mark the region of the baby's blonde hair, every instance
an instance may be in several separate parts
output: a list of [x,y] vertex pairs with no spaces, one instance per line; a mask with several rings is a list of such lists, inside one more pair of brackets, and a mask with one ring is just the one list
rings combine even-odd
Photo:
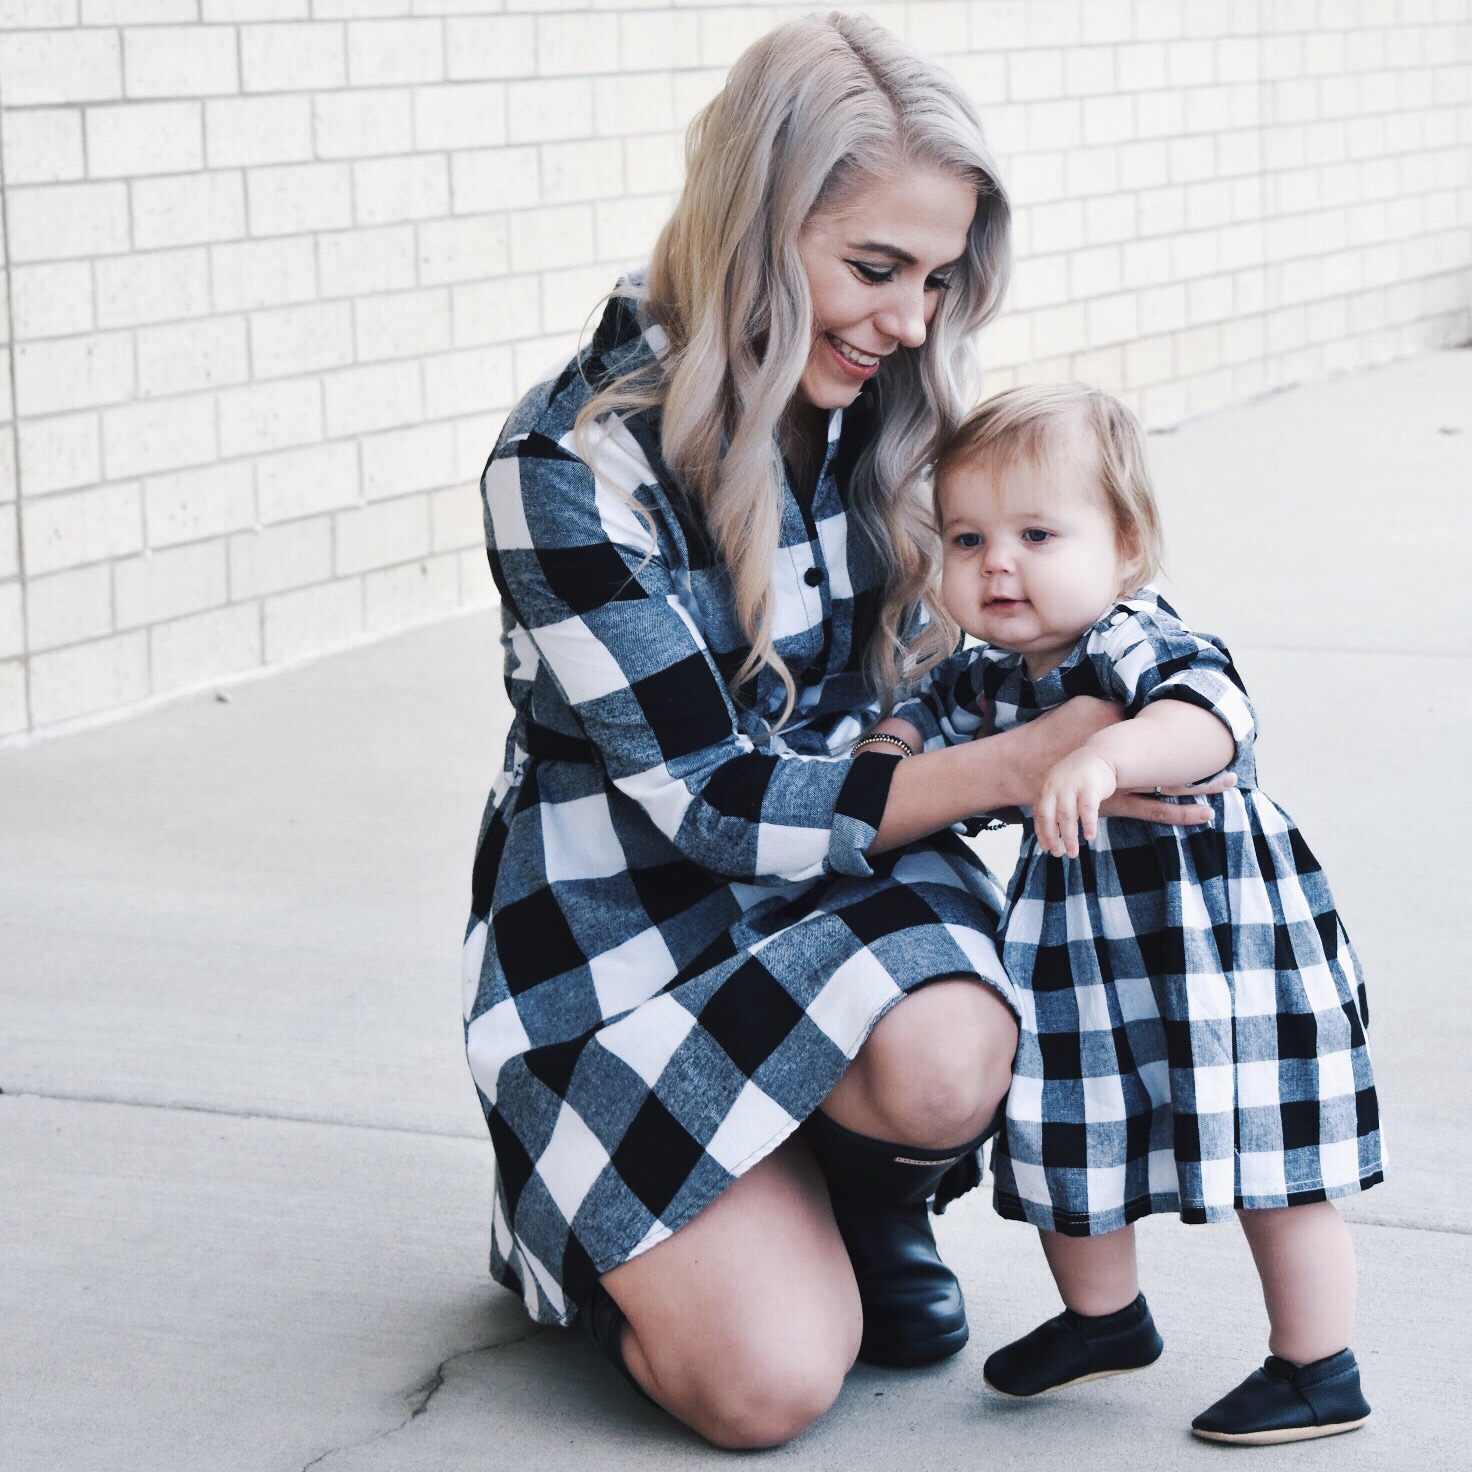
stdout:
[[1163,551],[1161,524],[1150,475],[1143,428],[1133,412],[1116,397],[1076,381],[1064,384],[1020,387],[993,397],[969,413],[942,447],[933,472],[936,522],[941,522],[940,495],[945,476],[964,464],[986,462],[1003,469],[1024,459],[1047,469],[1056,468],[1072,451],[1092,452],[1099,489],[1112,519],[1121,553],[1127,557],[1128,593],[1151,581],[1160,569]]

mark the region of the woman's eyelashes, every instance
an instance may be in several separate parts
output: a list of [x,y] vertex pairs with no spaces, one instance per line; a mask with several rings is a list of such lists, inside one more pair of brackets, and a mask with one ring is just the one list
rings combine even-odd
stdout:
[[[894,264],[878,265],[855,259],[849,259],[847,263],[863,282],[872,285],[887,285],[896,278],[897,268]],[[925,290],[930,291],[947,291],[953,283],[950,273],[934,273],[925,280]]]

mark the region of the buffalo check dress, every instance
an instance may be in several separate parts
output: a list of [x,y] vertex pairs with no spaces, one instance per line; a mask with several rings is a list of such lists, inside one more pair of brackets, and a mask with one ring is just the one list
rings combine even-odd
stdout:
[[944,975],[973,975],[1016,1005],[993,942],[1001,897],[989,874],[953,834],[868,860],[895,763],[888,755],[846,752],[879,709],[859,667],[879,606],[879,567],[846,515],[848,479],[872,432],[867,402],[831,416],[826,459],[810,500],[787,493],[773,578],[777,646],[801,692],[796,716],[773,736],[783,690],[766,669],[732,696],[729,686],[747,651],[728,596],[726,576],[660,455],[657,410],[599,423],[579,447],[573,421],[597,382],[649,362],[664,340],[627,299],[615,299],[581,359],[531,392],[513,412],[482,477],[490,565],[502,599],[506,681],[514,712],[504,763],[482,821],[464,951],[466,1047],[496,1155],[491,1268],[541,1323],[568,1323],[600,1275],[667,1237],[785,1139],[833,1086],[876,1022],[906,991]]
[[1364,1029],[1367,1013],[1360,971],[1319,864],[1287,814],[1257,788],[1253,755],[1255,716],[1225,646],[1184,626],[1166,602],[1149,588],[1105,613],[1056,670],[1032,682],[1017,655],[988,647],[957,659],[953,698],[986,716],[986,730],[1007,730],[1079,694],[1114,700],[1132,715],[1156,699],[1182,699],[1218,716],[1234,736],[1237,786],[1210,798],[1212,825],[1192,829],[1119,818],[1101,818],[1097,839],[1074,859],[1052,857],[1028,833],[1011,884],[1001,930],[1004,963],[1019,992],[1020,1038],[1003,1134],[994,1148],[995,1204],[1001,1215],[1074,1236],[1107,1233],[1151,1212],[1176,1212],[1189,1223],[1226,1219],[1237,1209],[1279,1208],[1348,1195],[1383,1179],[1378,1109]]

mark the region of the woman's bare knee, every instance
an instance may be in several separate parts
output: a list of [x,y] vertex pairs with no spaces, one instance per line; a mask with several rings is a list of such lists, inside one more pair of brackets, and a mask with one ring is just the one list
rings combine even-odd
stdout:
[[878,1024],[853,1064],[823,1106],[836,1121],[857,1132],[931,1148],[942,1148],[972,1138],[987,1126],[1006,1093],[1018,1034],[1014,1017],[994,991],[973,981],[957,979],[932,984],[903,999]]

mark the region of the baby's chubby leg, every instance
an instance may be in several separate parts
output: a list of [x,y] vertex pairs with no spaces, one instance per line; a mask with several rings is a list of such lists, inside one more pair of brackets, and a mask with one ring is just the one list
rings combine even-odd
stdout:
[[1164,1348],[1138,1284],[1133,1227],[1093,1237],[1071,1237],[1048,1231],[1040,1232],[1044,1252],[1066,1307],[1064,1312],[991,1355],[984,1366],[984,1378],[992,1388],[1012,1397],[1029,1397],[1090,1380],[1142,1368],[1157,1359]]
[[1348,1229],[1333,1204],[1328,1201],[1281,1209],[1240,1211],[1238,1215],[1252,1251],[1261,1281],[1270,1324],[1269,1350],[1281,1358],[1302,1366],[1342,1351],[1351,1343],[1355,1310],[1356,1268],[1353,1246]]

